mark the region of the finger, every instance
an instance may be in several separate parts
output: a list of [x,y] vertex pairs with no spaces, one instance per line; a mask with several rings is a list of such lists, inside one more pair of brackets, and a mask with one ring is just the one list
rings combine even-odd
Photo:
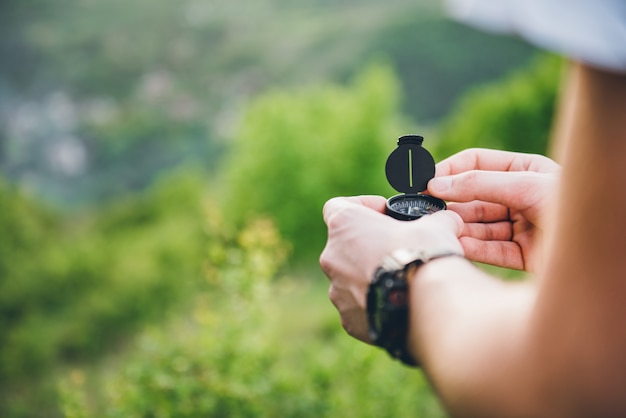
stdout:
[[464,150],[445,159],[436,165],[436,176],[445,176],[452,175],[474,170],[495,171],[524,171],[547,172],[559,171],[560,167],[557,163],[542,155],[521,153],[490,149],[473,148]]
[[512,224],[509,222],[497,222],[493,223],[466,223],[462,232],[462,236],[476,239],[482,241],[511,241],[513,235]]
[[354,209],[363,208],[372,209],[378,212],[384,212],[385,204],[386,201],[384,197],[380,196],[374,196],[366,195],[364,196],[336,197],[331,199],[326,202],[323,208],[323,218],[326,224],[329,224],[330,219],[342,211],[348,209]]
[[448,209],[459,214],[465,223],[487,222],[495,222],[509,219],[509,210],[507,207],[500,204],[480,201],[472,201],[470,202],[462,202],[464,203],[452,202],[447,204]]
[[520,247],[513,242],[482,241],[469,237],[461,237],[460,240],[467,258],[473,261],[489,264],[501,267],[522,270],[524,269],[524,259]]
[[501,204],[514,209],[523,210],[535,204],[544,197],[542,193],[546,190],[546,182],[553,182],[557,177],[550,177],[544,174],[532,172],[499,172],[474,170],[455,175],[435,178],[428,183],[428,191],[441,199],[459,202],[468,202],[476,200]]
[[472,148],[464,150],[445,159],[436,165],[436,176],[448,176],[474,170],[507,171],[511,161],[514,157],[511,152],[487,149]]
[[375,195],[363,195],[359,196],[348,198],[358,203],[359,202],[364,206],[374,210],[378,212],[384,213],[386,205],[386,200],[384,197]]

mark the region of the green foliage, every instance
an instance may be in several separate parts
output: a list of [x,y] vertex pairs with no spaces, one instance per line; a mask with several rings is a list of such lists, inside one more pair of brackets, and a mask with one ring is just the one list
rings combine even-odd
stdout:
[[48,343],[45,339],[49,334],[40,335],[40,331],[46,331],[33,316],[38,316],[38,305],[49,303],[49,299],[55,297],[36,287],[36,282],[41,279],[41,265],[46,258],[44,249],[52,245],[55,235],[59,233],[59,224],[52,214],[22,195],[19,191],[0,180],[0,249],[0,415],[8,416],[7,404],[24,386],[21,378],[24,373],[34,371],[49,360],[45,347],[41,347],[41,343]]
[[532,153],[545,153],[554,115],[554,110],[562,64],[561,60],[552,56],[541,56],[528,68],[521,70],[502,80],[476,88],[463,97],[454,111],[441,125],[436,150],[437,156],[447,156],[466,148],[477,147],[491,148]]
[[78,369],[71,372],[59,387],[66,418],[93,416],[114,418],[129,417],[336,417],[340,416],[383,417],[414,416],[430,417],[443,416],[442,411],[421,374],[393,362],[384,352],[349,339],[339,328],[335,315],[322,307],[330,307],[328,301],[321,305],[319,295],[326,295],[304,283],[293,284],[275,277],[289,250],[269,220],[261,218],[252,222],[241,232],[224,231],[217,212],[211,211],[208,229],[211,233],[207,291],[196,295],[190,317],[147,332],[142,338],[133,354],[99,376],[91,376]]
[[225,163],[227,191],[225,201],[230,219],[240,224],[246,219],[261,214],[271,216],[284,236],[294,244],[296,256],[309,256],[320,251],[326,235],[321,219],[321,209],[325,201],[333,196],[360,194],[379,194],[389,191],[384,174],[385,159],[399,135],[398,104],[398,88],[396,80],[389,68],[384,66],[373,66],[349,87],[323,86],[304,90],[268,93],[255,100],[249,107],[239,132],[234,139],[229,157]]
[[[24,313],[28,311],[30,306],[48,302],[55,295],[50,295],[34,286],[40,272],[40,265],[46,258],[45,249],[52,244],[54,235],[59,234],[59,226],[52,214],[46,211],[23,196],[15,188],[7,186],[4,182],[0,182],[0,263],[0,350],[2,361],[0,365],[0,382],[5,382],[7,374],[11,374],[11,369],[22,367],[22,362],[16,365],[15,359],[10,356],[11,338],[15,338],[15,324],[24,321]],[[29,352],[22,353],[18,349],[15,355],[28,357]],[[30,350],[34,350],[38,347],[34,343]],[[34,368],[38,366],[34,357]],[[34,335],[24,337],[33,339]]]
[[180,303],[183,296],[189,294],[201,276],[201,268],[205,245],[201,219],[203,215],[200,199],[202,188],[192,176],[177,176],[141,196],[108,208],[105,214],[93,220],[63,220],[42,212],[37,205],[4,186],[0,189],[0,226],[4,232],[0,237],[0,390],[0,416],[30,417],[45,413],[54,417],[54,400],[51,396],[50,380],[58,368],[92,359],[123,343],[140,326],[147,322],[166,318],[172,307]]

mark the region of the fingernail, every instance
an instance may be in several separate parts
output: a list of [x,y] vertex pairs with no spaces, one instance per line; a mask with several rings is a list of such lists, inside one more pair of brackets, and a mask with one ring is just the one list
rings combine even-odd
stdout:
[[438,193],[444,193],[450,189],[452,179],[449,177],[436,177],[432,179],[428,184],[428,188],[431,192]]

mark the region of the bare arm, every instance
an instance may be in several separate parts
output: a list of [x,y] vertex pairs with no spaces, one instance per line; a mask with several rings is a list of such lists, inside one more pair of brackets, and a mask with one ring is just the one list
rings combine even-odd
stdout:
[[622,394],[626,381],[626,186],[626,77],[576,65],[568,82],[561,110],[557,140],[563,172],[555,204],[546,219],[546,235],[537,272],[538,280],[523,285],[502,283],[477,270],[466,261],[450,258],[433,261],[419,270],[411,285],[411,321],[410,344],[445,403],[453,413],[462,416],[613,416],[626,414],[626,398]]

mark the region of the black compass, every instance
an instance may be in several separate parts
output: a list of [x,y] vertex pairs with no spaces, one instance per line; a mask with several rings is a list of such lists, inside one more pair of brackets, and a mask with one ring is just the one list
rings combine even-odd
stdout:
[[388,157],[385,168],[387,178],[391,186],[396,190],[403,193],[389,198],[386,205],[386,214],[396,219],[403,220],[414,220],[431,213],[446,209],[446,205],[444,201],[429,195],[421,194],[427,187],[428,181],[435,176],[435,162],[430,153],[422,147],[423,137],[416,135],[406,135],[398,138],[398,146]]

